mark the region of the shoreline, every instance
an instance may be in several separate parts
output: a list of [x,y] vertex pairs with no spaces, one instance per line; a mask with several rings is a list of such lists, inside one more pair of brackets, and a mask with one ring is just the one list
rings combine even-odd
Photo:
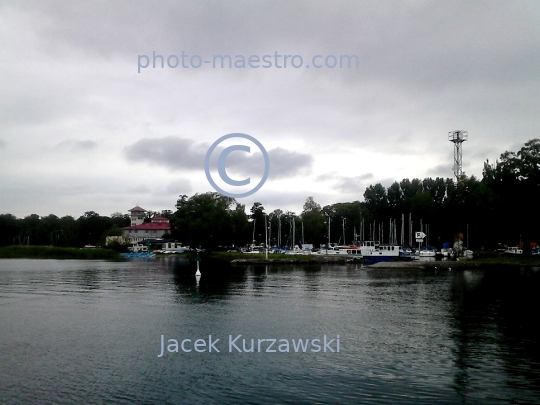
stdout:
[[[458,261],[399,261],[381,262],[370,264],[362,261],[349,263],[352,264],[362,264],[367,265],[363,268],[373,269],[434,270],[446,269],[450,270],[455,269],[484,269],[497,267],[498,268],[532,268],[536,267],[540,268],[540,258],[530,258],[526,257],[518,258],[493,257],[478,259],[462,259]],[[325,257],[309,258],[304,256],[304,258],[298,259],[293,258],[267,259],[269,260],[259,258],[235,259],[231,261],[231,265],[267,265],[290,264],[312,264],[331,263],[348,264],[347,258],[339,257]]]
[[304,258],[289,258],[267,259],[252,258],[242,259],[235,259],[230,262],[234,265],[241,264],[307,264],[330,263],[347,263],[347,258],[341,257],[314,257],[304,256]]
[[[320,264],[364,264],[366,269],[400,269],[407,270],[472,269],[505,268],[540,268],[540,256],[524,257],[514,257],[500,256],[488,253],[479,253],[477,258],[451,261],[401,261],[381,262],[370,264],[362,261],[346,262],[349,257],[339,256],[309,255],[296,255],[274,254],[265,259],[264,254],[250,255],[228,252],[212,252],[208,254],[202,254],[203,259],[208,258],[229,261],[233,266],[256,265],[307,264],[307,265]],[[119,253],[111,249],[96,248],[92,249],[49,246],[17,246],[0,247],[0,259],[83,260],[94,260],[123,261]],[[157,255],[156,258],[173,257],[185,256],[187,255]]]
[[93,248],[76,248],[68,247],[46,246],[25,246],[13,245],[11,246],[0,247],[0,259],[39,259],[46,260],[50,259],[61,260],[101,260],[118,261],[121,259],[119,253],[111,249]]

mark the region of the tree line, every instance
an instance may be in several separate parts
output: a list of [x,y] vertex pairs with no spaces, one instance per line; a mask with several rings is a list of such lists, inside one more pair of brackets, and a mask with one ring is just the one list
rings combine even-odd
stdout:
[[452,243],[459,237],[471,248],[476,249],[521,244],[526,251],[532,243],[540,240],[540,220],[538,216],[538,197],[540,193],[540,139],[531,139],[518,152],[504,152],[495,163],[485,162],[481,179],[464,175],[458,179],[446,178],[404,179],[387,187],[379,183],[366,187],[363,200],[329,205],[322,207],[310,196],[306,200],[301,213],[296,213],[277,209],[268,213],[261,202],[256,202],[247,214],[245,207],[233,199],[216,193],[196,194],[189,198],[183,194],[177,202],[177,210],[173,216],[174,236],[187,243],[211,247],[254,243],[284,246],[307,243],[317,246],[328,243],[349,244],[356,240],[374,239],[382,242],[415,245],[414,233],[421,230],[428,235],[428,243],[439,247],[446,242]]
[[[63,247],[81,247],[87,245],[105,245],[105,236],[121,236],[123,228],[131,225],[130,215],[117,212],[109,216],[102,216],[93,211],[88,211],[77,219],[71,216],[59,217],[53,214],[41,217],[35,213],[24,218],[18,218],[10,214],[0,214],[0,246],[15,245],[51,245]],[[145,220],[149,220],[156,215],[172,217],[172,211],[165,211],[161,212],[147,211]]]
[[[328,243],[350,244],[355,240],[372,239],[393,243],[415,244],[413,232],[422,231],[428,235],[429,244],[440,247],[444,242],[453,242],[458,234],[471,249],[492,248],[502,245],[518,245],[521,241],[526,251],[532,242],[539,241],[538,197],[540,193],[540,139],[531,139],[518,152],[504,152],[495,163],[485,162],[481,179],[464,175],[459,179],[446,178],[404,179],[387,187],[379,183],[367,187],[363,195],[363,200],[322,206],[315,202],[312,196],[307,198],[300,213],[276,209],[268,213],[261,202],[254,203],[250,210],[234,199],[215,192],[199,193],[192,196],[183,195],[176,201],[176,211],[146,212],[147,220],[157,215],[171,218],[171,237],[187,245],[212,248],[263,244],[289,246],[307,243],[317,246]],[[54,215],[42,217],[35,214],[19,219],[9,214],[0,215],[0,245],[20,244],[74,246],[103,243],[105,236],[121,235],[121,228],[130,225],[129,214],[115,213],[108,217],[89,211],[78,219],[68,216],[60,218]]]

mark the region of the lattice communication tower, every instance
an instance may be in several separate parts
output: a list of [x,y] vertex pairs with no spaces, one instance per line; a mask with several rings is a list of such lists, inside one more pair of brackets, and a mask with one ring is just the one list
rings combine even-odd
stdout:
[[462,143],[468,139],[468,132],[461,130],[456,130],[448,133],[448,140],[454,143],[454,163],[453,168],[454,174],[456,178],[456,183],[461,179],[462,173]]

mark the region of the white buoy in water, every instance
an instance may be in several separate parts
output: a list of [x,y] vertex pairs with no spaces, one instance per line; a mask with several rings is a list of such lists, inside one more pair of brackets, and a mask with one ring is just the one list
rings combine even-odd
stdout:
[[197,261],[197,270],[195,276],[201,276],[201,273],[199,269],[199,261]]

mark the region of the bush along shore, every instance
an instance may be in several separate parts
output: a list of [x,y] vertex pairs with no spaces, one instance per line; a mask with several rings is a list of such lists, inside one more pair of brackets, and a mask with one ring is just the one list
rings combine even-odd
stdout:
[[0,247],[0,258],[19,258],[42,259],[66,259],[89,260],[120,260],[120,254],[111,249],[91,248],[93,249],[82,248],[69,248],[49,246],[8,246],[6,247]]

